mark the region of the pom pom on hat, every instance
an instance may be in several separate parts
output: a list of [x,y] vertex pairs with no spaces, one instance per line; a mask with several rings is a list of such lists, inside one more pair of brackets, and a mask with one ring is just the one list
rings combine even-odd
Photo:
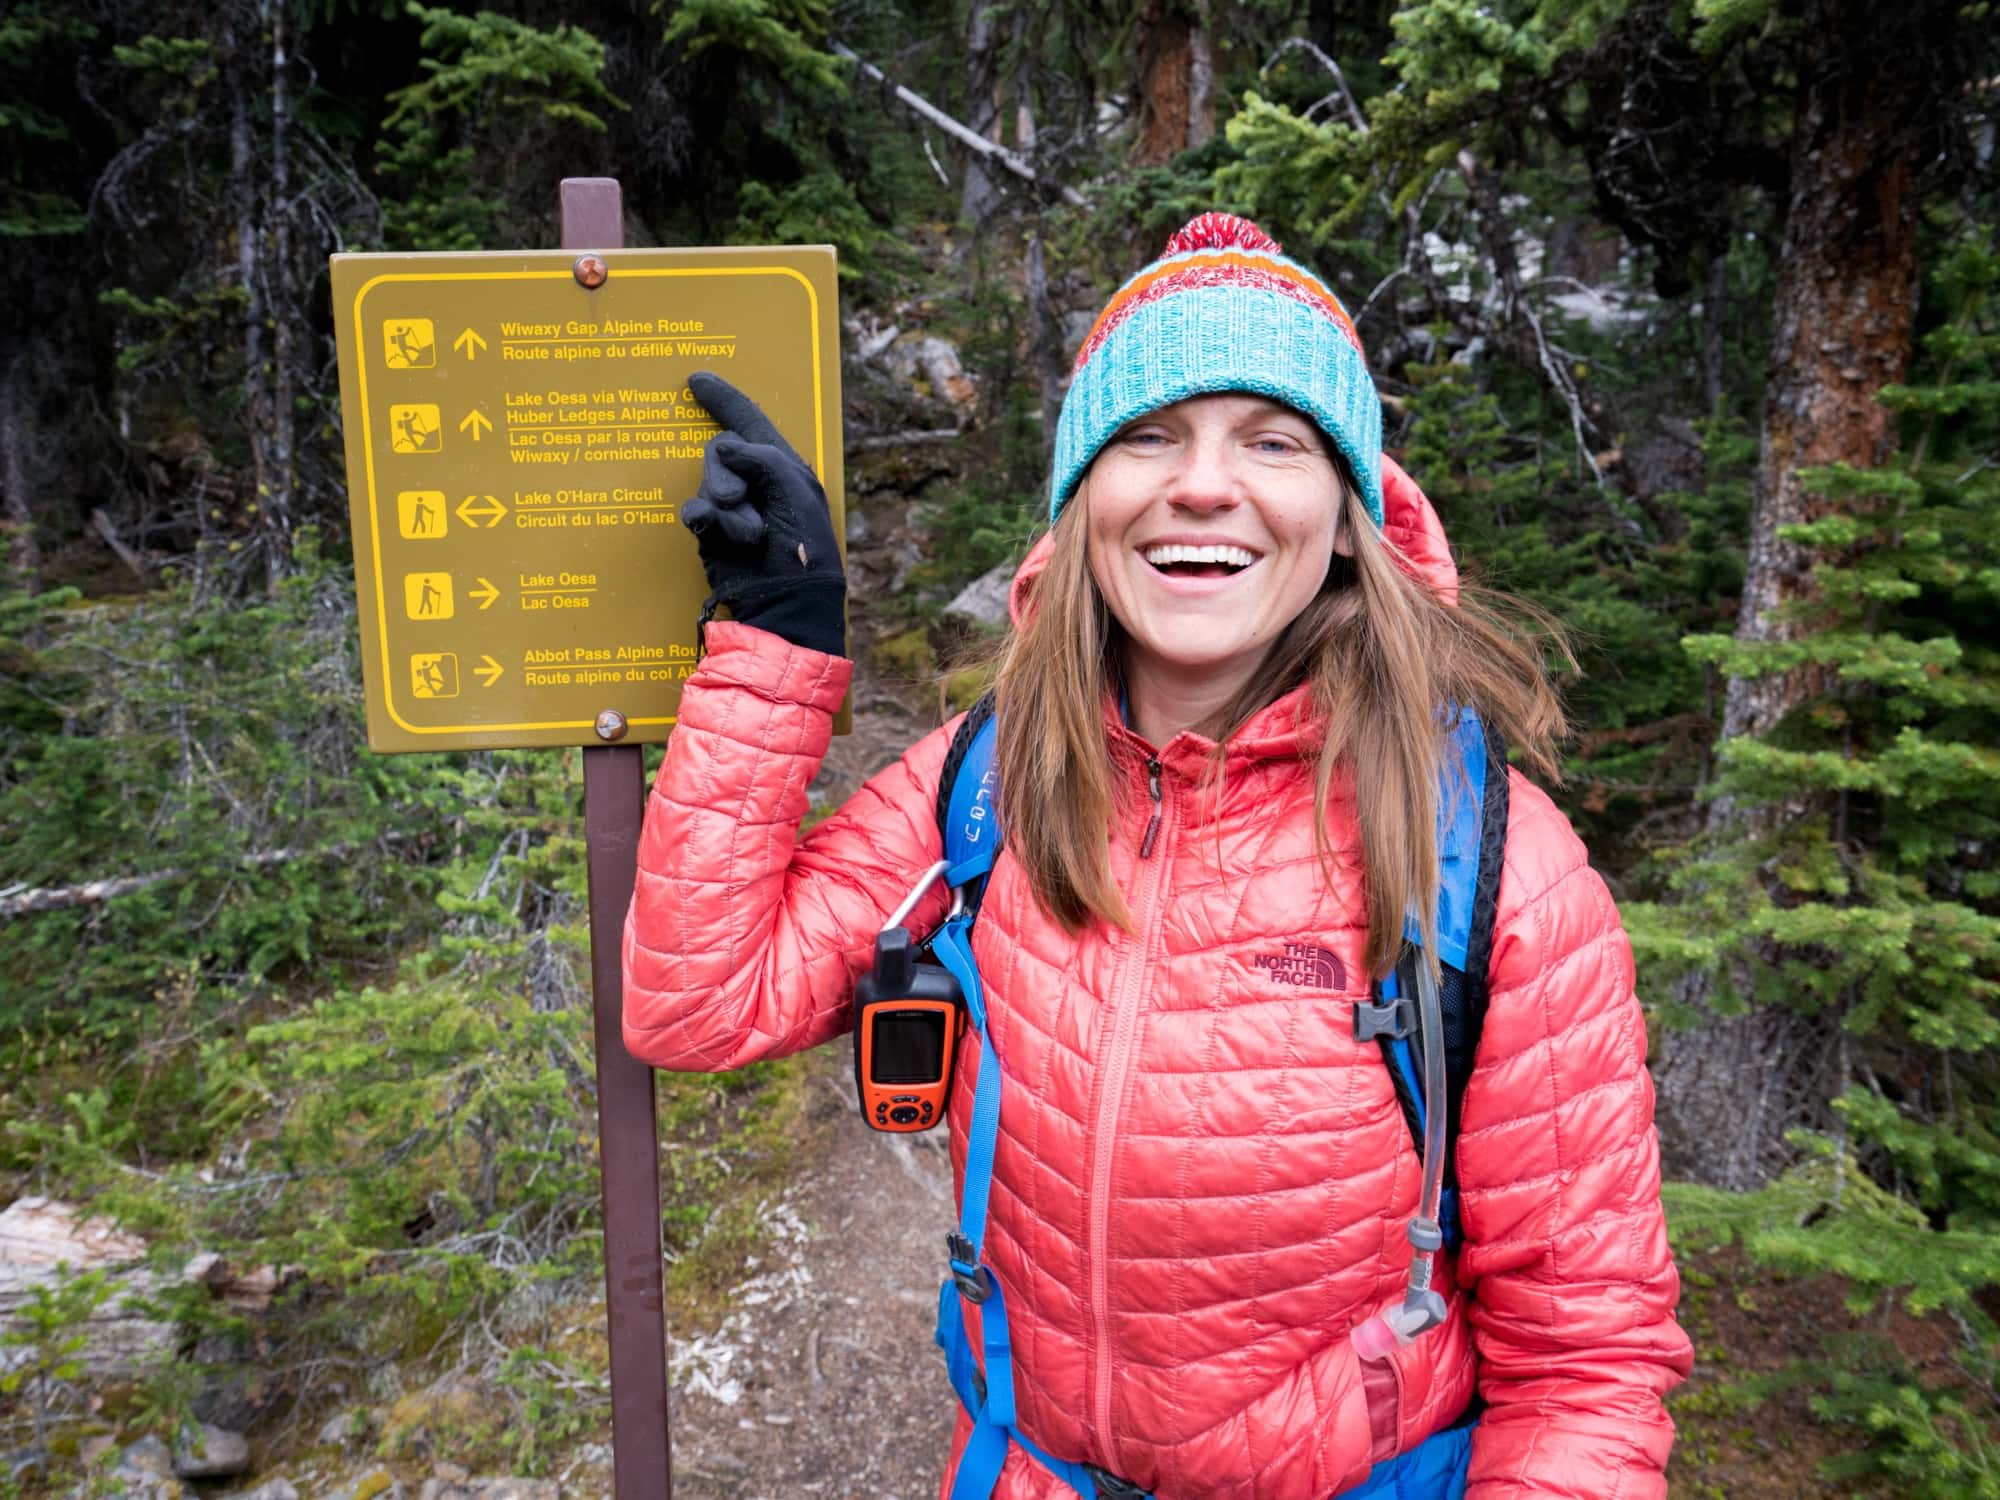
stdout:
[[1100,449],[1131,419],[1194,396],[1227,392],[1257,393],[1289,405],[1312,419],[1341,453],[1376,524],[1382,522],[1381,407],[1354,323],[1325,281],[1282,254],[1281,247],[1255,223],[1232,214],[1210,211],[1191,220],[1170,238],[1160,258],[1128,280],[1101,312],[1080,350],[1059,421],[1051,472],[1050,519],[1054,522]]
[[1282,247],[1252,221],[1225,212],[1209,212],[1196,217],[1172,235],[1161,253],[1161,259],[1203,249],[1238,249],[1282,255]]

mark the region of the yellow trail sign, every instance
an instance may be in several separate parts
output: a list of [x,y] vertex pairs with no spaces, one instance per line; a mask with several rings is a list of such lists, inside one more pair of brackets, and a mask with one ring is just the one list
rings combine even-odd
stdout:
[[679,505],[697,490],[706,444],[718,429],[685,385],[693,371],[713,370],[756,400],[820,477],[832,505],[835,536],[845,538],[835,264],[830,247],[604,251],[610,273],[595,290],[576,280],[573,251],[333,256],[332,271],[370,743],[378,751],[599,744],[597,715],[616,709],[634,741],[665,739],[696,657],[695,623],[708,590],[692,538],[678,522]]

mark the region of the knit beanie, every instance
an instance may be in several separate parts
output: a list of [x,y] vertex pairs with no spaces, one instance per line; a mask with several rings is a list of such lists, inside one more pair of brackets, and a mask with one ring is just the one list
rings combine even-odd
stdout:
[[1311,417],[1341,452],[1377,525],[1382,519],[1380,404],[1353,321],[1322,280],[1281,253],[1281,247],[1252,222],[1229,214],[1207,213],[1193,219],[1170,239],[1160,257],[1125,283],[1102,311],[1079,351],[1057,429],[1050,486],[1050,520],[1054,522],[1099,450],[1130,420],[1195,395],[1244,391],[1267,396]]

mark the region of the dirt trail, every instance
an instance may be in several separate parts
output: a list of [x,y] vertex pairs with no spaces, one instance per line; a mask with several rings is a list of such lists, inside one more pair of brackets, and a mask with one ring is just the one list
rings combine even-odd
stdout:
[[[932,1334],[946,1232],[956,1220],[944,1130],[906,1137],[874,1133],[859,1118],[847,1046],[835,1043],[813,1054],[799,1168],[789,1188],[768,1212],[768,1242],[731,1298],[732,1309],[717,1332],[698,1339],[670,1336],[673,1389],[671,1415],[676,1500],[777,1500],[802,1493],[818,1500],[930,1500],[936,1493],[956,1407]],[[857,639],[853,733],[835,738],[812,792],[815,802],[836,807],[937,722],[910,708],[910,685],[881,680]],[[866,639],[865,605],[856,611],[855,636]]]
[[674,1342],[672,1427],[676,1495],[684,1500],[769,1500],[800,1492],[827,1500],[928,1500],[935,1494],[956,1405],[931,1335],[946,1232],[953,1220],[950,1170],[943,1131],[898,1138],[871,1131],[859,1120],[846,1052],[830,1045],[813,1056],[804,1131],[817,1144],[793,1184],[769,1212],[770,1238],[732,1299],[734,1309],[713,1336]]

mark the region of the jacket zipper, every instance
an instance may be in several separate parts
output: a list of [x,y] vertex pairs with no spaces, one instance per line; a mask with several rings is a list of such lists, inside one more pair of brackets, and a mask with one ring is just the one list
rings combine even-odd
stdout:
[[1091,1269],[1090,1300],[1096,1349],[1094,1414],[1100,1449],[1115,1468],[1117,1460],[1111,1428],[1111,1343],[1109,1335],[1108,1248],[1109,1200],[1117,1123],[1138,1020],[1140,984],[1146,972],[1158,919],[1155,907],[1166,861],[1152,861],[1164,814],[1160,760],[1156,756],[1147,760],[1148,788],[1153,807],[1140,846],[1141,877],[1136,912],[1143,917],[1115,989],[1116,1005],[1103,1061],[1103,1085],[1099,1100],[1093,1144],[1095,1153],[1090,1196],[1088,1258]]

